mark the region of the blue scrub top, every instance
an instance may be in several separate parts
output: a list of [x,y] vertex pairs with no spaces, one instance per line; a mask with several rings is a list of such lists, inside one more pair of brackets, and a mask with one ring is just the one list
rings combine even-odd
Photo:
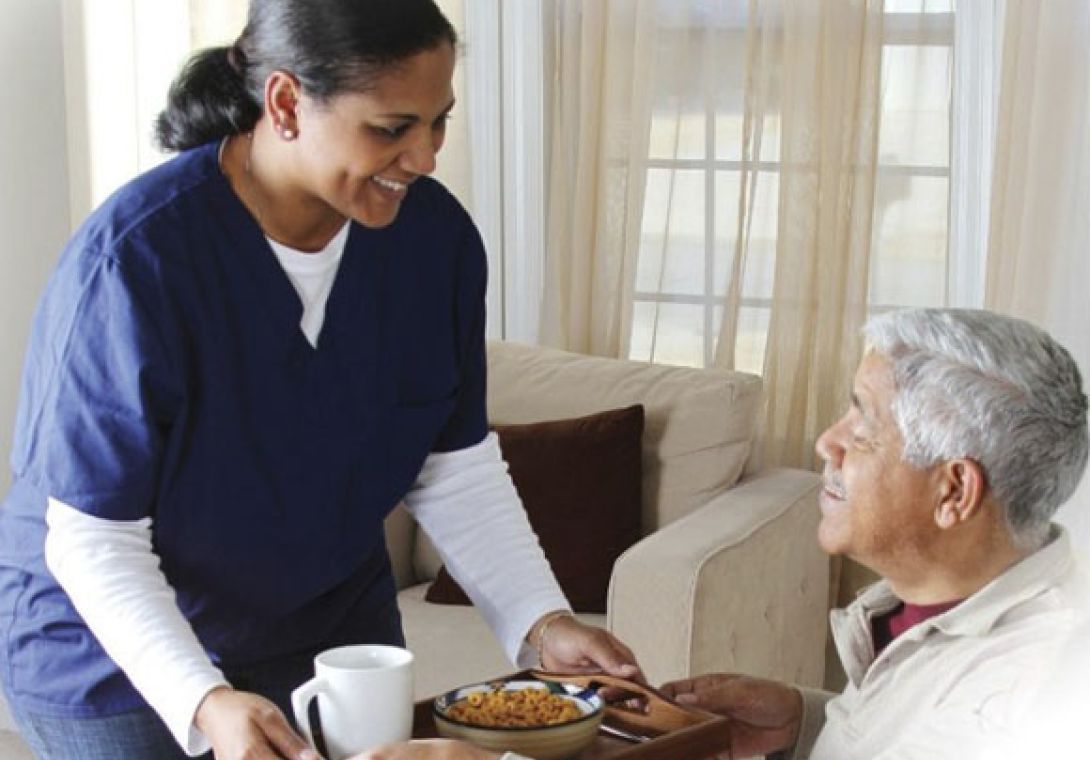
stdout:
[[101,648],[43,564],[46,496],[53,496],[94,516],[119,520],[153,517],[153,545],[182,610],[210,655],[228,673],[366,635],[370,612],[388,608],[395,593],[383,542],[383,519],[410,488],[427,454],[478,444],[487,433],[485,405],[484,307],[486,261],[479,234],[463,208],[440,184],[422,177],[412,185],[394,224],[380,230],[352,224],[316,348],[299,329],[303,306],[261,231],[219,170],[216,143],[180,155],[128,184],[92,215],[67,245],[36,314],[24,374],[12,457],[13,485],[0,512],[0,670],[10,694],[27,707],[62,716],[105,715],[144,704]]

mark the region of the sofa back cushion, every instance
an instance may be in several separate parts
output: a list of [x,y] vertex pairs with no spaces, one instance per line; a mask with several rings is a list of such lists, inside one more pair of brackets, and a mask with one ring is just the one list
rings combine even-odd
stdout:
[[[511,476],[544,553],[562,590],[576,612],[605,613],[608,588],[615,560],[640,538],[642,443],[644,411],[641,405],[637,405],[567,420],[494,426]],[[460,587],[443,567],[425,595],[426,601],[444,604],[469,604],[468,599]]]
[[[488,412],[491,425],[521,424],[573,418],[637,404],[644,406],[645,418],[642,448],[642,535],[647,535],[681,517],[734,485],[741,477],[751,451],[761,393],[761,378],[750,374],[723,370],[690,368],[583,355],[550,348],[503,341],[488,342]],[[435,578],[442,563],[423,531],[416,531],[412,565],[418,581]]]
[[647,534],[678,519],[738,482],[750,454],[761,391],[761,379],[753,375],[722,370],[689,368],[582,355],[558,350],[495,340],[488,345],[488,411],[491,424],[497,425],[569,418],[640,403],[646,409],[643,442],[643,534]]

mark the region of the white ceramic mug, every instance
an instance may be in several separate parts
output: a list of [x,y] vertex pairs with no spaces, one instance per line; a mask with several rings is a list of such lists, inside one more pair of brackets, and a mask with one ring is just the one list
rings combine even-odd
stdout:
[[322,734],[330,760],[340,760],[362,751],[387,743],[407,740],[411,736],[413,717],[413,700],[412,653],[403,648],[381,645],[355,645],[326,650],[315,657],[315,677],[295,689],[291,698],[296,723],[312,746],[316,747],[308,713],[310,702],[317,695]]

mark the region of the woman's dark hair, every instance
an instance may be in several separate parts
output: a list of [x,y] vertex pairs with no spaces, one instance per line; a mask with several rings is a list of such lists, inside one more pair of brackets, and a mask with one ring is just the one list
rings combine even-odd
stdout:
[[308,96],[324,101],[340,93],[367,91],[378,77],[412,56],[445,43],[457,45],[457,34],[433,0],[251,0],[246,27],[234,46],[212,48],[195,53],[171,85],[165,109],[155,122],[155,138],[163,150],[180,151],[233,134],[250,131],[261,116],[265,81],[272,71],[282,70],[295,76]]

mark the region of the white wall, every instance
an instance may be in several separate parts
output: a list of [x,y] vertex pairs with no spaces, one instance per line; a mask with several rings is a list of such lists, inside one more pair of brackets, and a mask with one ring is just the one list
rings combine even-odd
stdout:
[[61,14],[61,0],[0,0],[0,70],[6,71],[4,116],[0,119],[0,313],[0,448],[3,464],[0,484],[5,492],[10,481],[8,462],[20,371],[33,310],[48,274],[70,232]]
[[[48,275],[70,231],[62,33],[61,0],[0,0],[0,71],[7,72],[4,87],[4,111],[0,121],[0,490],[5,494],[10,483],[9,456],[20,373],[34,307]],[[0,729],[11,725],[0,701]]]

